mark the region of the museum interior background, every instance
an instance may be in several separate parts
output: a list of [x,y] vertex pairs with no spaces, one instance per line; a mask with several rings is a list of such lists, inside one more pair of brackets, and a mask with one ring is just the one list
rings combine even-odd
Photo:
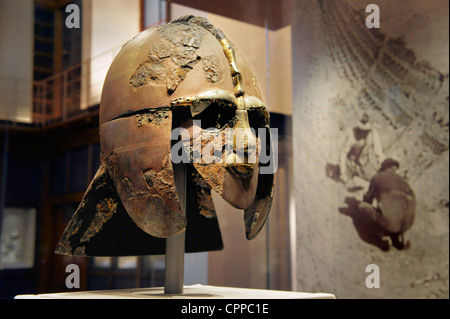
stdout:
[[[142,30],[187,14],[203,16],[220,29],[236,44],[254,70],[271,117],[271,127],[278,128],[278,166],[273,206],[266,226],[256,240],[246,241],[241,211],[234,209],[213,193],[225,247],[222,251],[185,254],[185,284],[197,284],[332,293],[339,298],[449,298],[449,258],[448,59],[448,0],[418,1],[354,0],[231,0],[227,1],[163,0],[0,0],[0,221],[0,298],[11,298],[18,294],[70,291],[65,286],[67,264],[77,264],[80,268],[82,290],[152,287],[164,285],[164,256],[82,258],[54,255],[54,249],[99,165],[98,109],[103,80],[110,64],[122,45]],[[368,185],[352,192],[331,178],[327,169],[337,163],[345,129],[357,122],[364,111],[380,134],[384,154],[401,161],[400,173],[409,181],[417,196],[417,210],[414,225],[408,233],[411,249],[384,251],[366,239],[348,206],[351,201],[360,200]],[[366,5],[377,3],[381,11],[380,29],[370,29],[365,26]],[[65,7],[75,3],[81,10],[81,28],[67,28]],[[366,286],[366,265],[379,265],[381,279],[380,288],[371,289]]]

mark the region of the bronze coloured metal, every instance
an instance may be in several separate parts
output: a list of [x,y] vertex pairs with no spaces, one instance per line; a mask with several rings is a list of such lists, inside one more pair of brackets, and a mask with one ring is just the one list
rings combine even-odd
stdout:
[[[244,217],[247,239],[253,239],[262,228],[270,210],[274,184],[274,174],[260,174],[258,147],[269,154],[271,149],[268,112],[263,103],[254,75],[240,53],[221,31],[213,26],[203,17],[185,16],[165,25],[143,31],[123,46],[111,65],[105,80],[100,105],[101,166],[63,235],[56,250],[58,254],[79,255],[116,255],[165,253],[161,240],[186,231],[186,252],[222,249],[222,243],[211,193],[213,189],[233,206],[245,210]],[[175,142],[170,134],[178,127],[189,133],[189,138],[182,139],[183,149],[191,160],[188,164],[188,205],[195,214],[182,215],[173,172],[172,149]],[[212,161],[195,160],[194,145],[200,145],[201,152],[212,145],[220,149],[230,132],[234,132],[230,152],[223,152]],[[259,132],[265,129],[268,137],[262,144]],[[237,152],[240,146],[244,152]]]

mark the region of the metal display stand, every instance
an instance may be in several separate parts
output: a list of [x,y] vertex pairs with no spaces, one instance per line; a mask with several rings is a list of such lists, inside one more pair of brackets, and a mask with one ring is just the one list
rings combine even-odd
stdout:
[[[177,235],[167,238],[166,239],[165,268],[165,277],[164,294],[183,294],[184,272],[185,237],[185,230],[183,232]],[[186,187],[187,181],[187,172],[185,164],[178,164],[173,166],[174,172],[174,177],[181,208],[183,212],[184,216],[186,216],[186,211],[187,207],[186,202],[186,195],[187,191]]]

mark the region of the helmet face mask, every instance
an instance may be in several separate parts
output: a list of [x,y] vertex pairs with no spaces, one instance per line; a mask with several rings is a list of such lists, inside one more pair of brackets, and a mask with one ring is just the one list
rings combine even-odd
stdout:
[[[238,109],[236,105],[227,101],[220,100],[216,97],[212,97],[209,101],[198,102],[207,105],[200,113],[189,114],[188,110],[174,110],[174,117],[181,117],[180,128],[187,130],[188,139],[184,144],[184,150],[189,156],[189,161],[207,182],[209,186],[231,204],[236,207],[242,209],[248,208],[255,198],[258,180],[259,167],[258,158],[258,147],[259,143],[258,132],[260,124],[261,112],[254,110],[250,111]],[[248,118],[252,118],[252,127]]]
[[[170,237],[186,230],[188,235],[203,230],[192,227],[209,227],[216,237],[221,242],[211,191],[215,191],[234,207],[245,210],[244,219],[247,239],[254,238],[264,224],[270,209],[273,193],[273,172],[261,174],[259,154],[272,154],[268,113],[264,105],[254,76],[247,64],[219,29],[214,28],[206,19],[187,15],[166,25],[144,31],[125,44],[113,62],[106,78],[102,94],[100,109],[101,172],[92,183],[58,245],[57,253],[70,254],[83,244],[81,234],[74,236],[84,228],[75,226],[88,223],[85,214],[91,224],[101,219],[102,210],[98,210],[93,214],[85,212],[88,202],[101,201],[93,194],[106,183],[97,180],[111,181],[118,196],[114,200],[118,212],[126,212],[139,229],[157,239]],[[181,162],[188,166],[188,180],[193,197],[187,199],[196,203],[195,209],[200,217],[184,216],[180,206],[174,175],[174,166]],[[109,222],[106,218],[95,228],[98,235]],[[87,253],[84,249],[78,249],[80,255],[95,255],[96,248]],[[193,249],[201,251],[222,248],[218,247],[200,247]],[[160,249],[153,250],[144,248],[145,254],[160,253]]]

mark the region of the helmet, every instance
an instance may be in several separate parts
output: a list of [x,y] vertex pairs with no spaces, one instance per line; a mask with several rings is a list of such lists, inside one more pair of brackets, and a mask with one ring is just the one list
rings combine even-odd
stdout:
[[[210,190],[215,191],[233,206],[244,210],[244,221],[247,239],[253,239],[263,226],[270,210],[274,184],[274,171],[262,172],[270,159],[261,164],[258,156],[273,156],[268,113],[262,101],[256,78],[240,53],[221,31],[209,23],[205,18],[185,16],[167,24],[143,31],[125,44],[112,63],[105,79],[100,104],[100,127],[101,165],[57,246],[56,253],[74,255],[131,255],[164,253],[164,239],[186,231],[186,252],[221,249],[223,246]],[[184,165],[187,177],[187,215],[181,209],[174,172],[179,165]]]

